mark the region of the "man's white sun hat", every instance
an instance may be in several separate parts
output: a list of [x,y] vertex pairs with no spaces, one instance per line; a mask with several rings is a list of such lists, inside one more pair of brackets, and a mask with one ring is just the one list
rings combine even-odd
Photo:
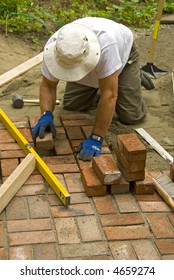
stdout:
[[81,79],[94,69],[98,62],[100,58],[100,46],[99,41],[95,33],[85,26],[75,23],[71,23],[64,26],[59,30],[57,38],[54,42],[47,45],[44,50],[44,59],[47,67],[51,74],[56,78],[60,80],[69,81],[77,81]]

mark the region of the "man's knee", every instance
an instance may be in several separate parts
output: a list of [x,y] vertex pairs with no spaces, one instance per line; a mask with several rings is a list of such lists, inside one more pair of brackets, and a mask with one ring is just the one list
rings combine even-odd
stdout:
[[138,109],[140,110],[119,110],[117,107],[116,112],[121,123],[131,125],[140,123],[145,120],[147,113],[147,107],[145,103],[146,102],[143,102],[141,108]]

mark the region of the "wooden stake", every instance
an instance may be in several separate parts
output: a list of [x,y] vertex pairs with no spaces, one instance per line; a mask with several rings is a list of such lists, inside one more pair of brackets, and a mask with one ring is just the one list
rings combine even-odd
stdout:
[[13,79],[23,74],[28,71],[28,70],[41,63],[43,58],[43,52],[41,52],[41,53],[30,59],[14,68],[1,75],[0,76],[0,87],[9,82]]
[[13,172],[0,187],[0,214],[20,188],[28,178],[34,170],[36,164],[35,155],[31,154],[28,154]]

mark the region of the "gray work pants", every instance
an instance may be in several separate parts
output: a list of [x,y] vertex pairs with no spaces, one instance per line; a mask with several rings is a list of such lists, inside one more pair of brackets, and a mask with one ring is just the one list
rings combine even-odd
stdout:
[[[145,103],[142,97],[141,90],[140,66],[139,61],[139,54],[137,48],[134,43],[127,63],[119,76],[118,85],[118,96],[115,110],[117,114],[119,119],[122,123],[129,124],[135,124],[142,121],[145,117],[147,112],[147,108]],[[90,108],[95,101],[98,91],[98,89],[73,82],[67,82],[64,97],[64,108],[68,110],[74,110],[81,111],[90,109]]]

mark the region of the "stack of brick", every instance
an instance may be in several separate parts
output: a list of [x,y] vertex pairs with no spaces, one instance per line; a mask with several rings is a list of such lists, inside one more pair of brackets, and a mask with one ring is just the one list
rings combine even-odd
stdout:
[[117,164],[122,174],[127,182],[129,182],[135,193],[136,194],[153,194],[155,189],[152,177],[149,172],[145,170],[146,162],[146,157],[147,153],[145,145],[143,144],[136,134],[132,133],[130,134],[123,134],[117,135],[117,143],[115,151],[116,151],[117,160]]
[[[76,151],[76,149],[81,142],[88,138],[92,130],[94,121],[88,114],[68,114],[64,115],[61,115],[60,119],[63,126],[66,132],[66,135],[72,149],[80,170],[81,176],[85,191],[88,196],[101,196],[106,194],[108,189],[113,193],[121,193],[129,190],[129,185],[125,181],[112,157],[111,152],[105,140],[103,142],[101,153],[101,157],[96,157],[90,162],[86,162],[79,160]],[[103,166],[102,170],[97,169],[97,166],[101,168]],[[56,140],[55,142],[55,150],[56,148]],[[59,134],[59,127],[58,130],[58,136]],[[102,161],[102,163],[97,161]],[[116,176],[116,181],[114,176]],[[114,177],[114,179],[110,178]]]
[[114,185],[120,185],[121,177],[121,173],[114,161],[111,154],[107,154],[103,155],[103,154],[99,156],[101,157],[95,157],[92,159],[91,166],[84,167],[81,171],[81,176],[82,180],[87,196],[96,196],[105,195],[107,192],[108,187],[110,187]]

